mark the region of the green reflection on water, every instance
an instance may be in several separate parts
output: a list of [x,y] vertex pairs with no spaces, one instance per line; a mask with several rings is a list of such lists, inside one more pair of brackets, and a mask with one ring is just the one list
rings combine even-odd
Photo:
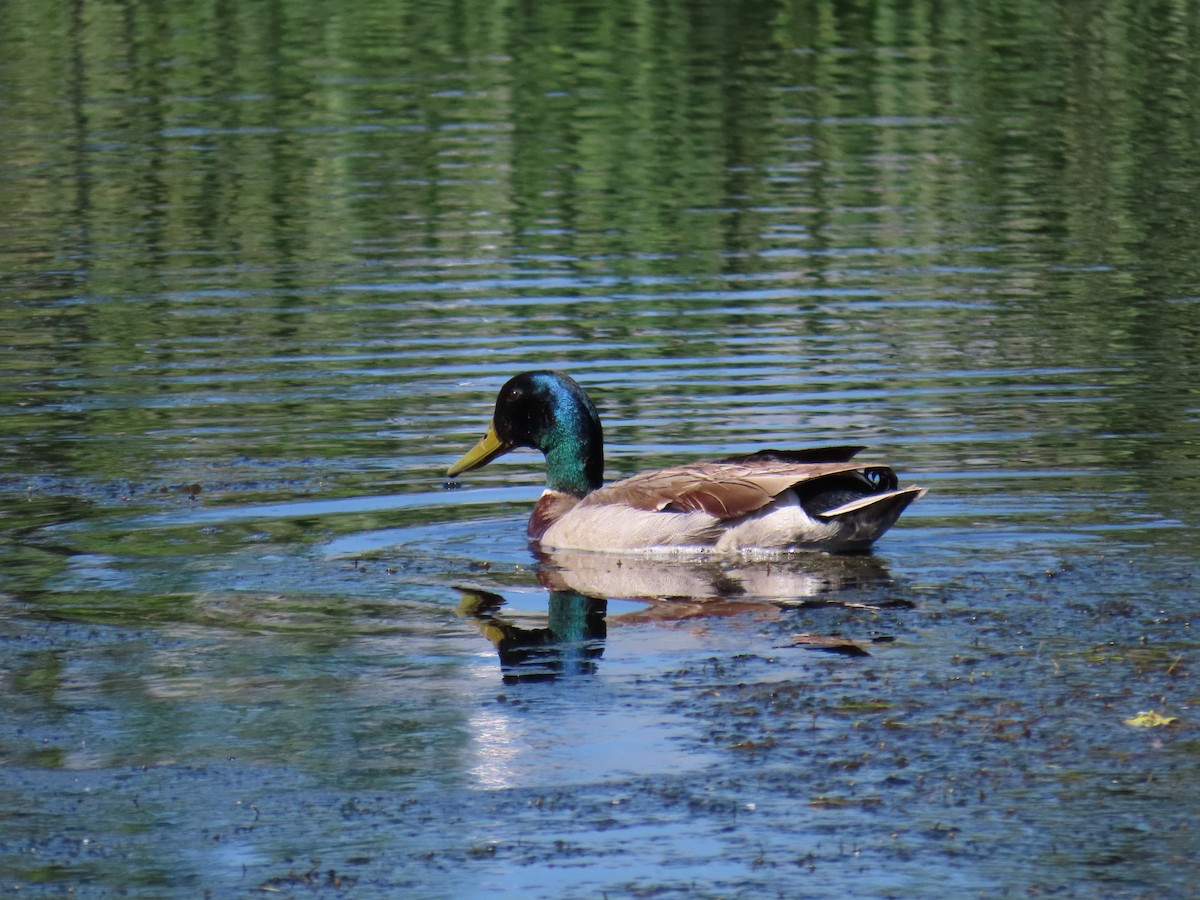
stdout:
[[[331,436],[304,437],[308,421],[355,424],[404,413],[414,370],[458,359],[458,347],[428,344],[424,358],[363,357],[372,337],[393,338],[417,316],[426,339],[494,336],[493,322],[463,321],[460,297],[539,293],[577,343],[596,346],[644,333],[645,287],[635,292],[632,314],[595,302],[646,276],[699,279],[693,286],[740,294],[730,276],[779,274],[785,297],[807,288],[878,289],[881,266],[902,293],[931,291],[972,305],[969,327],[926,314],[911,335],[890,315],[872,327],[901,331],[898,352],[936,367],[989,351],[1013,366],[1048,357],[1085,368],[1119,362],[1140,375],[1117,395],[1108,429],[1194,441],[1190,395],[1197,324],[1194,287],[1196,63],[1178,52],[1190,35],[1186,4],[1167,4],[1165,16],[1114,3],[1103,17],[1021,3],[1001,14],[975,7],[842,9],[830,4],[679,8],[477,6],[405,10],[371,2],[347,11],[300,3],[265,9],[83,4],[53,11],[19,10],[6,42],[5,158],[12,161],[0,183],[8,223],[3,322],[20,364],[0,383],[1,419],[27,464],[114,475],[155,458],[143,435],[189,436],[213,457],[226,458],[242,433],[219,434],[238,418],[270,427],[257,452],[275,458],[306,444],[321,455]],[[661,335],[631,356],[691,356],[704,345]],[[404,285],[400,297],[339,295],[339,286]],[[367,373],[395,399],[354,397]],[[495,317],[519,335],[533,323],[503,306]],[[550,272],[563,276],[531,291],[516,278]],[[271,377],[263,397],[249,396],[242,380]],[[974,270],[959,283],[945,280],[946,266]],[[969,301],[981,292],[996,301],[989,309]],[[470,277],[446,280],[448,266]]]
[[[1177,52],[1189,37],[1186,4],[1166,4],[1163,17],[1114,3],[1104,19],[1025,3],[996,14],[976,8],[841,11],[829,4],[677,8],[476,6],[406,14],[390,4],[360,3],[353,10],[290,2],[282,16],[257,8],[139,6],[133,9],[82,3],[49,13],[22,8],[9,32],[5,78],[21,101],[6,109],[6,135],[17,174],[1,181],[11,208],[58,221],[22,236],[28,264],[73,261],[37,286],[48,292],[86,282],[91,293],[158,293],[166,272],[197,287],[304,291],[313,262],[337,271],[373,258],[426,254],[467,262],[562,254],[585,268],[616,254],[629,272],[681,271],[653,255],[692,255],[696,273],[750,265],[739,255],[794,246],[793,227],[828,249],[867,229],[900,246],[995,246],[1008,254],[1044,251],[1062,263],[1110,266],[1154,253],[1178,271],[1197,238],[1185,191],[1161,189],[1193,173],[1195,63]],[[149,326],[141,306],[106,310],[110,325]]]

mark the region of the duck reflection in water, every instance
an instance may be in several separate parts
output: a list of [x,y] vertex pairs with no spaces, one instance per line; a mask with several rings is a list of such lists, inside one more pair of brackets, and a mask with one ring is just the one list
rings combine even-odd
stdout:
[[606,616],[607,600],[587,596],[571,590],[557,590],[549,592],[546,625],[532,626],[518,622],[516,616],[501,614],[506,602],[502,596],[477,588],[459,587],[462,596],[458,608],[459,614],[473,619],[481,632],[498,651],[503,682],[551,680],[561,676],[592,674],[602,653],[607,632]]
[[[461,587],[460,615],[473,619],[483,635],[497,648],[505,683],[595,673],[611,625],[616,626],[740,615],[776,618],[799,607],[896,605],[880,597],[877,591],[893,582],[885,564],[873,556],[809,553],[768,560],[735,560],[629,557],[570,551],[540,551],[538,581],[548,592],[548,609],[544,618],[506,609],[506,598],[481,588]],[[636,601],[638,608],[608,617],[608,599]]]

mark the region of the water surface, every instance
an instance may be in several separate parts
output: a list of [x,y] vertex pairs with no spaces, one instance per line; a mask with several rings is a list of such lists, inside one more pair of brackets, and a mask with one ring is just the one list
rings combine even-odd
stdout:
[[[619,7],[361,3],[343,10],[297,0],[265,8],[80,4],[13,10],[0,41],[0,593],[0,887],[24,895],[600,896],[1188,896],[1194,883],[1200,754],[1195,635],[1200,284],[1197,20],[1190,7],[894,6]],[[607,476],[759,448],[861,443],[929,491],[868,556],[645,567],[534,557],[523,529],[543,476],[537,455],[517,452],[451,486],[444,470],[485,428],[497,388],[515,371],[566,368],[590,391],[605,421]],[[816,651],[796,634],[851,641],[860,655]],[[1176,720],[1155,728],[1125,723],[1147,709]]]

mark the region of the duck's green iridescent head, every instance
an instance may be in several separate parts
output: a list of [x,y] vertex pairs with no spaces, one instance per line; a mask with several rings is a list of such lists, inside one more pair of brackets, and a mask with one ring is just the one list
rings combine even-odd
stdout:
[[450,476],[475,469],[518,447],[531,447],[541,450],[547,459],[547,489],[583,496],[601,485],[603,473],[603,435],[598,413],[583,389],[567,374],[551,371],[532,371],[515,376],[504,385],[498,396],[492,423],[484,437],[447,471]]

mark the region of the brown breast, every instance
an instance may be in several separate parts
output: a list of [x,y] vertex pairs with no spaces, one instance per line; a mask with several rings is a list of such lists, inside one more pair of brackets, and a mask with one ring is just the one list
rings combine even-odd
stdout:
[[578,504],[581,499],[573,495],[547,490],[542,495],[536,504],[528,524],[527,533],[528,538],[532,540],[540,540],[548,528]]

